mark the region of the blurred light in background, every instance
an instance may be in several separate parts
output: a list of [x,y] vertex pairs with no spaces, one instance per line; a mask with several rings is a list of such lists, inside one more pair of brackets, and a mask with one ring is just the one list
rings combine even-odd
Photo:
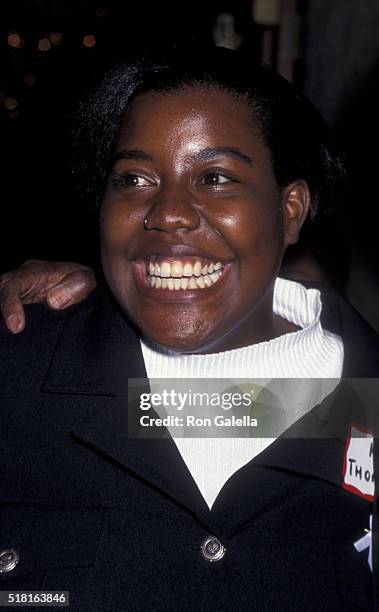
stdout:
[[17,31],[13,30],[8,33],[7,41],[9,46],[13,48],[20,49],[24,46],[24,41],[21,35]]
[[4,107],[9,111],[13,111],[17,108],[18,104],[18,102],[16,98],[11,96],[7,97],[6,97],[4,101]]
[[50,42],[54,45],[57,46],[61,45],[63,41],[63,37],[62,33],[55,31],[51,32],[50,31],[49,38]]
[[86,48],[90,48],[94,47],[96,43],[96,39],[94,35],[90,34],[83,37],[83,44]]
[[96,12],[95,10],[97,16],[102,17],[106,16],[108,12],[106,6],[102,5],[96,8]]
[[278,24],[280,20],[280,16],[282,5],[281,0],[255,0],[253,4],[252,14],[255,23],[260,25],[269,26],[274,26]]
[[49,39],[47,38],[43,38],[39,40],[38,45],[38,49],[41,51],[45,52],[51,49],[51,43]]

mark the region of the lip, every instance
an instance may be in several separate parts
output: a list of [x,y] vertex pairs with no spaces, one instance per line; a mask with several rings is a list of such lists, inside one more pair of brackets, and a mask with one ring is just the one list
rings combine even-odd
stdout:
[[[221,291],[232,266],[232,261],[223,265],[223,274],[216,283],[203,289],[184,289],[174,290],[151,287],[147,272],[145,259],[139,259],[131,262],[134,279],[138,289],[145,297],[155,302],[170,303],[175,303],[191,301],[201,301],[210,298]],[[198,249],[195,254],[201,257]],[[165,255],[168,255],[166,250]]]
[[131,261],[138,261],[143,259],[147,260],[154,255],[161,257],[166,257],[170,259],[174,258],[178,259],[188,257],[197,257],[200,259],[207,259],[215,262],[220,261],[224,266],[231,262],[231,258],[220,257],[219,254],[208,251],[203,248],[184,244],[169,244],[155,243],[151,240],[146,246],[139,249],[131,255]]

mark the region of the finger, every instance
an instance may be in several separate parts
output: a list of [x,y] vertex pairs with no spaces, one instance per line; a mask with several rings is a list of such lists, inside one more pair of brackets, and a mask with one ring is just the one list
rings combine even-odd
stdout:
[[64,308],[82,301],[93,291],[96,286],[96,280],[92,270],[90,268],[74,272],[67,276],[64,283],[55,287],[48,292],[47,297],[48,304],[53,308],[57,309]]
[[23,305],[19,297],[20,293],[20,288],[19,281],[15,279],[11,280],[6,278],[3,276],[0,280],[0,309],[8,329],[13,333],[19,333],[25,328],[25,317]]

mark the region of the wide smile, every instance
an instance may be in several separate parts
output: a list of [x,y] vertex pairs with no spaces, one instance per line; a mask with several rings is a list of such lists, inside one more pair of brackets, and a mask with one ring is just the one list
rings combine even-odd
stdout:
[[188,299],[200,299],[210,296],[216,289],[221,288],[224,278],[233,263],[214,259],[213,260],[198,256],[188,256],[176,257],[153,254],[142,260],[133,260],[132,266],[137,285],[145,294],[159,301],[180,301]]

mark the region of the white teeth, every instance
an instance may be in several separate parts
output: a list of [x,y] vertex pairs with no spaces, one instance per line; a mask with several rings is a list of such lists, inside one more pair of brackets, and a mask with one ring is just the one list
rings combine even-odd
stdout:
[[181,278],[183,274],[183,267],[181,263],[179,262],[173,262],[175,263],[171,264],[171,277],[177,278]]
[[183,263],[175,260],[172,264],[168,261],[162,261],[159,263],[153,260],[148,262],[147,269],[148,276],[151,287],[157,289],[181,290],[192,289],[203,289],[208,287],[217,282],[223,273],[221,261],[219,262],[202,265],[201,261],[197,260],[194,264],[187,262]]
[[197,277],[200,276],[201,272],[201,267],[202,269],[201,262],[199,261],[197,261],[193,267],[193,275]]
[[221,262],[206,264],[202,266],[201,261],[196,261],[194,265],[189,262],[184,263],[184,266],[179,260],[172,263],[163,260],[160,264],[156,262],[150,261],[147,266],[148,274],[151,276],[159,276],[162,278],[180,278],[185,277],[189,278],[193,276],[197,277],[209,275],[216,271],[221,270],[222,266]]
[[183,276],[185,277],[189,277],[193,276],[193,271],[192,264],[188,263],[185,263],[183,269]]
[[179,290],[196,289],[203,289],[211,286],[217,282],[223,273],[219,270],[210,274],[204,275],[197,277],[193,276],[190,278],[163,278],[154,276],[150,277],[150,284],[152,288],[159,289]]
[[170,263],[169,263],[165,261],[161,264],[160,276],[163,278],[168,278],[170,277],[171,269]]

